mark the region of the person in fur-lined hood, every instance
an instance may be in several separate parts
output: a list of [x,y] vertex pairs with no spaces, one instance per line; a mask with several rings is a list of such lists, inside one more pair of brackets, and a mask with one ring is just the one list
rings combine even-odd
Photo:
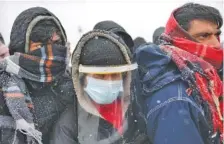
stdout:
[[56,126],[54,132],[52,144],[58,144],[62,143],[67,144],[77,144],[75,143],[87,144],[91,142],[93,144],[115,144],[132,143],[147,144],[147,137],[138,130],[138,120],[136,116],[138,113],[134,113],[135,101],[135,97],[131,91],[132,73],[137,69],[137,64],[132,62],[131,52],[125,43],[116,35],[114,33],[102,30],[94,30],[85,34],[78,43],[75,50],[72,55],[72,77],[77,97],[78,105],[75,109],[73,108],[68,109],[61,117]]
[[0,139],[0,143],[9,144],[15,143],[16,144],[22,144],[26,143],[33,144],[49,144],[49,137],[53,124],[68,105],[72,105],[74,101],[73,96],[74,98],[73,84],[70,76],[66,70],[68,63],[68,54],[69,50],[66,46],[67,39],[65,31],[58,18],[52,13],[46,9],[41,7],[34,7],[23,11],[23,12],[18,15],[12,27],[10,38],[9,50],[11,55],[3,60],[0,64],[1,73],[1,98],[4,97],[5,103],[1,105],[0,122],[1,135]]

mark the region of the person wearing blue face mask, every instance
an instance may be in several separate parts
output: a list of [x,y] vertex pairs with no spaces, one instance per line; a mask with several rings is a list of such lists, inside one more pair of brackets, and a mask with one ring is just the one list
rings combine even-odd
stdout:
[[90,75],[86,76],[87,84],[85,88],[84,87],[85,92],[89,95],[92,100],[99,104],[109,104],[113,102],[119,97],[119,93],[122,92],[123,92],[123,84],[122,77],[120,73],[116,73],[118,74],[107,74],[103,75],[93,74],[88,74]]
[[72,55],[72,74],[74,87],[76,94],[76,107],[69,108],[61,117],[55,127],[52,138],[52,144],[89,144],[91,141],[91,144],[118,144],[129,143],[148,144],[147,136],[143,132],[139,130],[137,116],[139,113],[135,112],[136,104],[135,98],[136,96],[132,91],[132,75],[137,69],[137,64],[132,61],[131,52],[125,43],[114,33],[102,30],[94,30],[85,34],[79,41]]

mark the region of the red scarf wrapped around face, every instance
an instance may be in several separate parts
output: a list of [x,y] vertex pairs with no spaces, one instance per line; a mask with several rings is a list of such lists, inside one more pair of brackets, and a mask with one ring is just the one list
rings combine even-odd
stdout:
[[187,92],[197,91],[200,95],[204,101],[208,102],[212,117],[214,132],[220,131],[222,138],[223,132],[223,120],[222,101],[220,104],[219,101],[220,97],[223,97],[223,84],[219,77],[216,70],[222,67],[223,57],[223,52],[222,48],[218,49],[214,47],[198,43],[184,30],[180,26],[175,19],[173,14],[172,14],[166,25],[165,33],[161,35],[161,40],[171,45],[161,45],[161,49],[170,56],[173,61],[177,66],[181,72],[183,80],[187,81],[190,87]]
[[113,125],[113,127],[117,129],[118,132],[121,136],[123,133],[123,113],[122,102],[119,98],[117,101],[116,99],[113,103],[109,104],[100,104],[94,103],[98,111],[103,118],[108,122]]
[[218,69],[222,67],[223,57],[223,50],[220,44],[220,48],[216,48],[212,46],[210,46],[195,42],[195,40],[184,30],[183,30],[177,22],[173,15],[174,14],[172,14],[166,26],[165,33],[168,41],[170,41],[173,45],[197,56],[205,60],[211,64],[216,68]]

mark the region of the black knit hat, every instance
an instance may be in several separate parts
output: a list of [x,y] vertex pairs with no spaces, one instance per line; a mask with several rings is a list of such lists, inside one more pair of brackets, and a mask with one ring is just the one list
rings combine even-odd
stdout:
[[129,35],[123,27],[113,21],[102,21],[98,23],[94,26],[93,30],[94,29],[96,29],[110,31],[116,34],[120,37],[122,38],[122,39],[129,48],[131,52],[133,52],[132,47],[133,49],[134,43],[132,37]]
[[126,62],[122,53],[118,46],[110,40],[103,37],[97,37],[92,39],[87,42],[86,43],[82,49],[80,61],[80,64],[87,65],[106,66],[115,65],[119,65],[126,64]]
[[145,39],[141,37],[138,37],[134,39],[134,45],[133,49],[135,50],[141,45],[147,43]]
[[1,33],[0,34],[0,43],[1,41],[4,45],[5,44],[4,39]]
[[165,27],[160,27],[156,29],[153,34],[153,43],[155,44],[159,44],[159,39],[161,35],[165,30]]
[[[23,53],[25,52],[26,36],[27,30],[32,20],[39,16],[50,16],[57,20],[62,30],[61,31],[63,34],[65,38],[65,39],[62,39],[64,45],[66,41],[66,34],[65,31],[57,17],[52,13],[46,9],[41,7],[34,7],[26,10],[19,14],[15,20],[13,25],[12,28],[10,38],[10,42],[9,46],[10,54],[12,54],[15,52],[19,52]],[[44,20],[46,19],[39,21],[38,22],[34,27],[30,35],[30,39],[34,41],[34,42],[37,41],[41,42],[45,41],[51,37],[52,35],[51,31],[52,32],[55,30],[56,24],[53,20]],[[33,33],[32,34],[33,31],[37,31]]]

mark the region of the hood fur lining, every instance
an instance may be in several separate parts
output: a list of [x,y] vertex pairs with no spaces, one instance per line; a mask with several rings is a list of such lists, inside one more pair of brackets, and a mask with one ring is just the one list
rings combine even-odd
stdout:
[[[72,55],[72,76],[73,82],[77,97],[79,103],[81,107],[89,113],[90,113],[97,116],[102,117],[99,113],[95,107],[92,103],[90,98],[88,96],[84,95],[84,93],[82,85],[80,84],[79,65],[80,56],[83,48],[86,42],[87,42],[91,39],[95,38],[96,37],[103,37],[108,39],[117,45],[120,49],[127,63],[128,64],[132,64],[131,61],[130,55],[131,55],[130,51],[126,44],[120,40],[118,36],[110,32],[102,30],[93,30],[95,31],[91,31],[84,35],[83,36],[79,41]],[[123,82],[125,93],[124,92],[123,103],[123,111],[126,112],[129,104],[130,104],[130,90],[131,76],[131,72],[127,72],[127,75]]]
[[60,23],[55,17],[51,16],[38,16],[32,20],[29,25],[26,32],[26,39],[25,48],[25,52],[26,54],[29,50],[30,39],[30,35],[32,31],[32,30],[36,24],[40,21],[45,20],[53,20],[59,28],[59,29],[62,33],[62,36],[65,43],[66,43],[67,39],[66,41],[66,37],[62,27]]

